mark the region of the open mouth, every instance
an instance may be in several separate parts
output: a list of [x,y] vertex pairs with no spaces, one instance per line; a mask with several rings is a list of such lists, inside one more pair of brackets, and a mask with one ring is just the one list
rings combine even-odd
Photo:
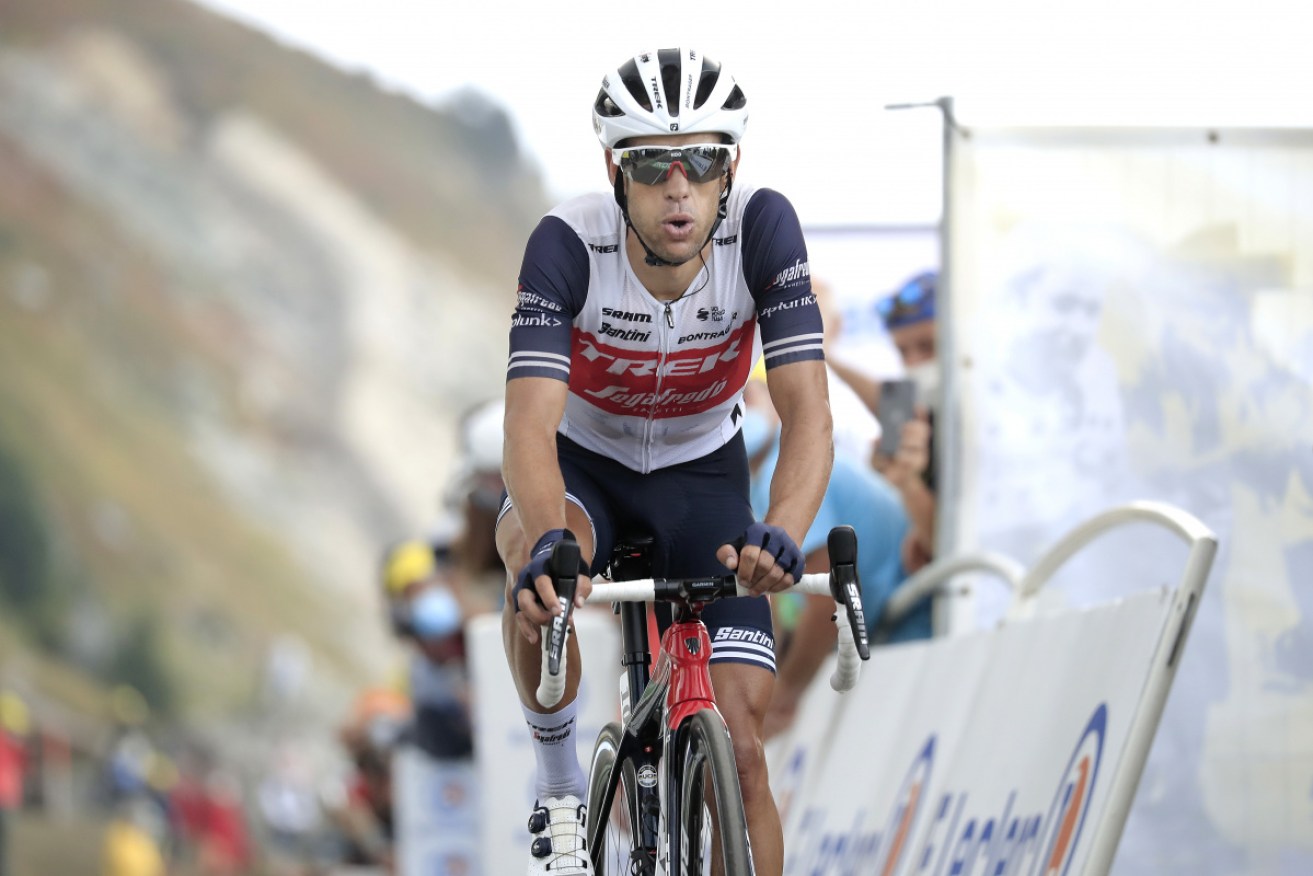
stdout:
[[666,218],[662,224],[663,229],[671,236],[676,239],[682,239],[687,237],[692,232],[694,225],[692,217],[683,214],[679,214]]

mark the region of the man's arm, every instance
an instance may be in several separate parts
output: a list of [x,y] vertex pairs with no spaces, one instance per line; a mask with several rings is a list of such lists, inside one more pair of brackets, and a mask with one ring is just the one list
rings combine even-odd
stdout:
[[833,427],[828,398],[828,385],[824,361],[808,360],[780,366],[767,371],[767,386],[781,422],[781,433],[779,459],[771,480],[770,503],[765,522],[783,527],[798,544],[802,543],[826,492],[833,463]]
[[[764,522],[782,528],[796,544],[801,544],[816,515],[826,490],[833,462],[832,421],[828,400],[828,385],[824,360],[803,360],[775,367],[767,372],[767,385],[781,422],[781,433],[779,459],[771,481],[770,502]],[[774,562],[773,557],[754,545],[746,545],[735,566],[739,579],[759,593],[779,590],[793,582]]]
[[505,398],[505,442],[503,460],[503,478],[528,545],[548,530],[565,528],[565,488],[557,457],[556,434],[564,412],[569,385],[557,379],[538,377],[524,377],[507,381]]

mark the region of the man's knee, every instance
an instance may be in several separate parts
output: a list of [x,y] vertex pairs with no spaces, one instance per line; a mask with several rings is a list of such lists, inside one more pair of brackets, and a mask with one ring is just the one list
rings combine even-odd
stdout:
[[512,512],[503,516],[496,531],[496,547],[506,570],[505,591],[505,605],[511,606],[516,573],[527,561],[528,547],[525,543],[525,538],[517,516]]
[[768,791],[766,779],[767,770],[762,729],[773,683],[773,675],[757,667],[726,664],[719,674],[723,682],[718,688],[717,700],[729,729],[742,791],[746,797],[763,790]]

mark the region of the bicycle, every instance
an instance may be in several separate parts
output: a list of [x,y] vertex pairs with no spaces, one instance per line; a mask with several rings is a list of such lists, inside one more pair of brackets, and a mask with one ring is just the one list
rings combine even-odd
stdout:
[[[712,643],[700,616],[704,607],[717,599],[747,594],[732,575],[698,579],[651,579],[650,538],[630,538],[617,543],[609,568],[609,578],[597,581],[587,603],[612,603],[621,620],[621,722],[608,723],[599,734],[591,759],[587,805],[588,850],[597,876],[653,876],[659,870],[667,876],[700,876],[717,846],[725,876],[752,876],[754,871],[734,755],[725,722],[716,707],[708,670]],[[805,593],[832,595],[840,637],[839,660],[830,684],[839,691],[853,687],[862,662],[870,657],[856,565],[856,536],[851,527],[841,526],[829,532],[830,574],[806,574],[793,588]],[[579,564],[578,544],[566,541],[555,546],[550,567],[563,610],[543,637],[543,667],[537,697],[546,708],[558,702],[564,690],[564,651]],[[651,673],[646,602],[670,602],[674,620],[662,636],[655,669]]]

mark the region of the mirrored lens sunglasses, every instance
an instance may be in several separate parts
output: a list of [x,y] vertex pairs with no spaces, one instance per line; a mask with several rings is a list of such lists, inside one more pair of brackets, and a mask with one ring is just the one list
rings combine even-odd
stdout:
[[613,160],[631,181],[647,185],[656,185],[666,180],[675,168],[679,168],[691,183],[705,183],[719,179],[727,172],[736,155],[736,146],[732,144],[690,144],[677,147],[638,147],[613,150],[612,155]]

